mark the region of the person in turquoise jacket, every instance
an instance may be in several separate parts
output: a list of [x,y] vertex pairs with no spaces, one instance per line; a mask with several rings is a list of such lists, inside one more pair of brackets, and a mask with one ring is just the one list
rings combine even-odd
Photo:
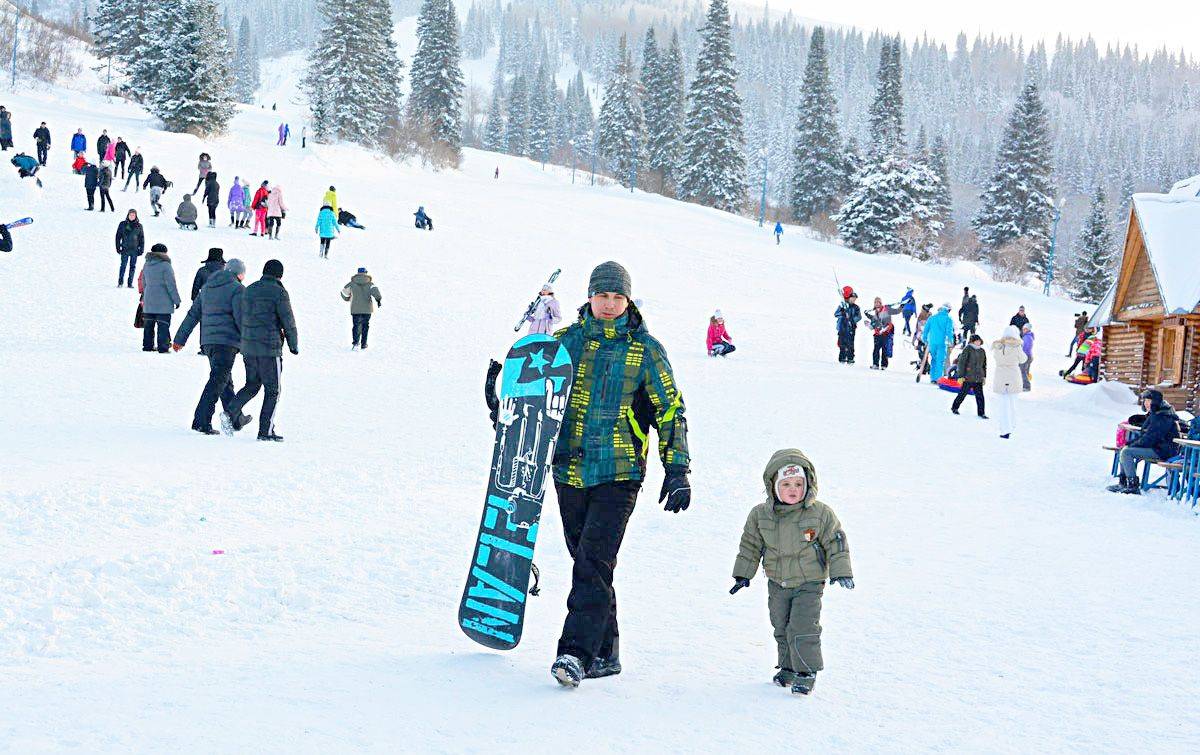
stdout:
[[954,339],[955,326],[950,316],[951,305],[945,302],[939,309],[937,313],[928,319],[922,331],[922,339],[927,346],[930,362],[930,381],[935,385],[944,374],[946,358],[948,350]]
[[316,223],[315,229],[320,238],[320,248],[319,257],[327,258],[330,245],[334,237],[340,234],[336,216],[332,209],[329,205],[324,205],[319,212]]

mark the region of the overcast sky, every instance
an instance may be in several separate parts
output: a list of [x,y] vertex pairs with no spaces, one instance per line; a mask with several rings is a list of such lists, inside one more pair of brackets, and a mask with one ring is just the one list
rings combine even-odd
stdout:
[[[976,31],[1024,36],[1027,41],[1037,38],[1046,38],[1050,53],[1056,35],[1061,32],[1066,36],[1082,38],[1091,33],[1102,51],[1106,42],[1136,43],[1142,52],[1166,44],[1173,52],[1183,48],[1192,56],[1200,56],[1200,1],[1160,0],[1145,3],[1083,2],[1076,0],[1003,0],[981,3],[970,0],[837,0],[833,2],[813,2],[809,0],[769,0],[772,11],[790,9],[799,16],[871,30],[900,31],[908,40],[927,32],[932,37],[946,41],[952,52],[954,39],[961,29],[972,39]],[[742,0],[746,5],[762,7],[761,2]]]

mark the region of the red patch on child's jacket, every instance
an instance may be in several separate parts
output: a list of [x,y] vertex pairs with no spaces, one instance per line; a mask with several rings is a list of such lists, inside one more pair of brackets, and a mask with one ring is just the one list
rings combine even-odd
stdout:
[[807,529],[804,533],[805,539],[808,542],[813,542],[816,538],[816,533],[815,529]]

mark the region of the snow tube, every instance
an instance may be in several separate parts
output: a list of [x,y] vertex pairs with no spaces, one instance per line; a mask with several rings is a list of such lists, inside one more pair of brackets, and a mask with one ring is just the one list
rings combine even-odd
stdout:
[[947,377],[942,377],[937,382],[938,387],[946,391],[956,393],[961,389],[961,383],[959,380]]
[[1094,382],[1090,376],[1085,374],[1074,374],[1065,376],[1065,380],[1070,383],[1086,385],[1091,384]]

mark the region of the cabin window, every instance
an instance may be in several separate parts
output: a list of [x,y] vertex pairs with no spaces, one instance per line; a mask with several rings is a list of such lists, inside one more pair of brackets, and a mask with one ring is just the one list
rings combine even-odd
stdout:
[[1179,383],[1181,379],[1183,364],[1185,333],[1183,326],[1162,327],[1159,332],[1157,379],[1158,384],[1174,385]]

